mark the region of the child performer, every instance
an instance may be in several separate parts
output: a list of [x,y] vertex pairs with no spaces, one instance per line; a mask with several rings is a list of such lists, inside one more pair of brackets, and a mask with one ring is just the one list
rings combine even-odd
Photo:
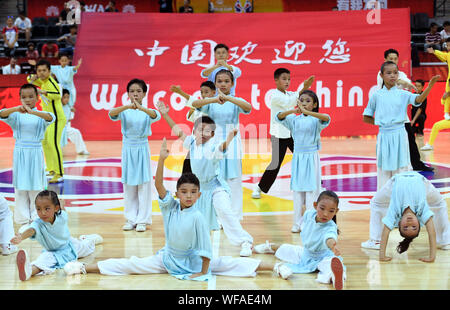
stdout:
[[138,233],[146,231],[146,226],[152,224],[152,204],[151,187],[152,175],[150,161],[150,151],[147,137],[152,135],[151,124],[161,119],[161,115],[157,110],[144,108],[141,104],[147,92],[147,86],[143,80],[137,79],[132,79],[127,86],[127,91],[131,104],[126,105],[110,110],[109,117],[114,121],[120,120],[123,136],[122,159],[122,179],[124,194],[125,214],[126,222],[121,229],[127,231],[135,229]]
[[[447,129],[450,129],[450,117],[448,118],[446,117],[445,119],[437,122],[433,124],[431,132],[428,143],[427,143],[420,149],[423,151],[429,151],[434,149],[434,143],[439,131]],[[447,80],[447,83],[446,90],[448,87],[449,91],[445,92],[443,96],[441,101],[444,106],[445,106],[445,110],[450,110],[450,84],[450,80]],[[449,43],[448,46],[450,45]]]
[[63,268],[66,263],[89,255],[93,253],[95,249],[95,245],[101,243],[103,240],[101,236],[96,234],[80,236],[78,240],[71,237],[67,224],[68,220],[68,215],[64,208],[60,203],[56,192],[46,190],[39,193],[36,198],[36,208],[39,218],[34,221],[30,224],[30,228],[12,238],[10,243],[17,244],[28,238],[35,239],[45,248],[41,255],[34,261],[30,263],[27,252],[23,249],[18,252],[17,257],[17,265],[19,273],[19,277],[21,281],[26,281],[32,276],[39,274],[44,275],[53,273],[57,269]]
[[[216,139],[221,140],[225,140],[229,131],[235,129],[239,130],[239,115],[242,113],[249,114],[252,108],[251,104],[242,98],[236,97],[230,92],[234,84],[234,78],[232,73],[227,70],[219,70],[215,77],[215,84],[219,94],[216,97],[193,101],[192,106],[211,117],[217,125]],[[227,182],[231,190],[231,205],[239,220],[243,220],[243,198],[242,175],[242,145],[240,132],[233,141],[228,152],[226,152],[224,158],[220,163],[221,178]]]
[[[196,98],[184,92],[179,85],[172,85],[170,88],[171,91],[177,93],[183,97],[187,100],[186,107],[189,107],[189,110],[186,116],[187,120],[194,123],[197,118],[205,114],[199,111],[192,107],[192,102],[196,100]],[[204,81],[206,82],[201,83],[200,88],[201,98],[204,99],[214,97],[216,88],[213,82],[209,81]],[[189,152],[183,162],[183,166],[182,173],[192,172],[190,165]]]
[[422,94],[414,94],[405,90],[401,90],[396,87],[396,83],[398,79],[398,68],[396,64],[388,61],[382,64],[380,72],[384,82],[383,89],[378,90],[372,95],[366,108],[363,113],[363,119],[365,123],[379,125],[379,131],[376,151],[377,159],[377,189],[379,189],[395,174],[410,169],[410,162],[408,136],[404,124],[408,121],[407,112],[407,106],[411,104],[418,107],[425,99],[440,76],[435,76],[431,79],[429,84]]
[[56,183],[61,182],[64,174],[63,161],[63,155],[61,147],[61,143],[62,133],[67,120],[64,113],[61,101],[61,93],[57,82],[51,77],[50,64],[47,60],[40,60],[36,66],[36,71],[37,75],[31,75],[27,77],[28,82],[31,83],[40,88],[39,92],[42,100],[42,107],[43,111],[53,113],[55,117],[54,122],[49,126],[45,132],[44,140],[42,142],[47,170],[49,171],[49,175],[53,176],[49,183]]
[[194,125],[193,135],[187,136],[171,118],[168,114],[169,108],[165,106],[163,102],[158,102],[157,107],[166,121],[178,137],[184,141],[183,146],[188,149],[190,153],[191,167],[194,174],[199,178],[202,190],[202,195],[197,203],[199,209],[204,216],[208,225],[210,230],[218,230],[219,226],[217,222],[217,217],[223,227],[226,236],[232,244],[241,246],[240,256],[251,256],[251,250],[253,239],[251,235],[243,229],[236,214],[231,207],[231,202],[230,191],[227,183],[221,176],[221,167],[220,163],[225,156],[226,152],[232,143],[238,133],[237,129],[230,131],[227,136],[225,142],[219,143],[213,138],[215,135],[215,123],[209,116],[203,116],[197,119]]
[[291,133],[288,129],[278,123],[275,119],[278,112],[283,112],[295,108],[297,105],[297,101],[301,93],[309,88],[312,84],[314,80],[314,76],[309,77],[303,84],[304,85],[301,91],[287,91],[291,81],[290,72],[287,68],[277,68],[274,73],[274,78],[276,86],[276,90],[272,94],[270,101],[270,107],[271,111],[270,120],[270,129],[272,149],[272,157],[271,162],[263,174],[258,184],[255,184],[252,194],[252,198],[258,199],[261,198],[261,192],[267,193],[275,181],[288,148],[293,152],[294,150],[294,142],[292,138]]
[[295,273],[311,273],[317,270],[319,271],[316,281],[327,284],[331,282],[337,291],[342,289],[346,278],[345,267],[342,262],[341,253],[337,246],[338,234],[339,232],[336,223],[336,215],[338,211],[339,198],[333,191],[322,191],[314,205],[314,209],[310,209],[305,212],[300,235],[302,240],[303,247],[289,244],[276,245],[268,241],[264,244],[259,244],[254,247],[254,252],[261,254],[273,254],[279,259],[286,262],[285,266],[289,268]]
[[[450,41],[448,38],[447,40],[448,44],[446,46],[446,52],[432,49],[434,48],[429,48],[428,47],[427,52],[433,54],[440,60],[447,63],[448,67],[448,76],[447,76],[445,92],[447,93],[450,92]],[[443,98],[442,103],[444,106],[444,119],[446,120],[450,120],[450,96],[445,96],[444,94],[445,98]]]
[[48,126],[54,122],[55,118],[54,114],[50,112],[42,112],[37,110],[35,106],[38,100],[38,90],[33,84],[26,84],[21,87],[19,92],[22,105],[16,107],[4,109],[0,111],[0,120],[5,122],[12,128],[16,142],[13,157],[13,184],[15,191],[15,197],[14,220],[17,224],[26,225],[32,222],[37,216],[34,204],[36,195],[47,187],[47,182],[44,165],[44,158],[41,141],[43,140]]
[[[424,128],[424,124],[427,117],[426,112],[427,103],[427,99],[425,99],[419,107],[413,106],[411,110],[411,123],[413,131],[417,136],[423,138],[424,132],[423,133]],[[425,81],[420,79],[415,81],[415,85],[417,90],[417,93],[420,94],[422,93],[425,85]]]
[[[291,190],[294,191],[293,199],[294,203],[294,214],[292,232],[299,232],[302,221],[302,207],[311,208],[319,195],[321,187],[321,170],[319,152],[321,147],[320,138],[320,132],[330,124],[330,115],[319,113],[319,104],[317,95],[312,90],[306,90],[301,94],[296,108],[283,112],[277,114],[275,119],[290,131],[294,141],[294,152],[292,162]],[[302,113],[296,117],[295,113]]]
[[[67,275],[86,273],[98,273],[105,275],[152,274],[168,273],[178,279],[202,281],[208,281],[212,275],[217,275],[241,277],[254,277],[257,271],[274,270],[281,276],[288,277],[292,272],[286,266],[265,263],[258,259],[246,258],[219,257],[213,258],[208,224],[198,208],[196,203],[201,195],[201,183],[197,177],[191,173],[182,174],[177,182],[175,196],[179,199],[175,199],[171,193],[163,185],[164,162],[170,154],[164,138],[161,148],[155,179],[155,186],[158,192],[158,201],[163,218],[166,243],[164,247],[153,256],[142,258],[133,256],[128,259],[110,259],[87,265],[77,261],[66,264],[64,268]],[[226,146],[230,141],[226,141],[222,146]]]
[[10,239],[14,237],[14,230],[12,214],[5,198],[0,195],[0,249],[3,256],[6,256],[18,252],[18,247],[10,243]]
[[234,82],[230,90],[230,94],[235,97],[236,80],[242,75],[241,71],[238,67],[228,64],[227,60],[229,56],[229,48],[225,44],[219,43],[214,48],[214,55],[216,62],[216,64],[208,68],[204,69],[201,73],[201,78],[207,78],[210,82],[216,83],[216,75],[222,70],[227,70],[231,72],[234,78]]
[[79,130],[71,126],[71,121],[73,118],[73,114],[70,107],[69,103],[70,99],[70,93],[67,89],[63,89],[62,97],[61,101],[63,105],[64,112],[67,119],[67,123],[64,129],[61,144],[62,148],[67,144],[69,140],[75,144],[76,151],[78,155],[90,155],[87,149],[81,133]]
[[[383,222],[390,231],[397,225],[399,228],[400,234],[411,241],[418,235],[420,228],[416,219],[418,218],[423,226],[431,216],[434,216],[434,222],[436,226],[436,232],[434,238],[440,248],[444,250],[450,250],[450,225],[448,220],[447,207],[446,201],[430,181],[417,172],[409,171],[394,175],[374,196],[370,202],[370,239],[360,244],[363,248],[379,250],[383,237]],[[414,227],[403,228],[409,225],[401,225],[403,220],[410,222],[414,220]]]

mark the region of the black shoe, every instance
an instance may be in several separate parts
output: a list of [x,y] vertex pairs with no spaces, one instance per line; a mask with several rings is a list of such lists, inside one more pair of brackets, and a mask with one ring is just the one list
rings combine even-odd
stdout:
[[425,171],[433,171],[434,169],[434,168],[429,166],[425,166],[420,170]]

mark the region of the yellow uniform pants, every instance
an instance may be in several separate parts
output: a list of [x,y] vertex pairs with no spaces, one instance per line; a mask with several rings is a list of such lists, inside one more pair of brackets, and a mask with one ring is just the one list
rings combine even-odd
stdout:
[[450,129],[450,120],[442,120],[437,122],[433,125],[430,137],[429,142],[428,144],[432,146],[433,145],[439,131],[446,129]]

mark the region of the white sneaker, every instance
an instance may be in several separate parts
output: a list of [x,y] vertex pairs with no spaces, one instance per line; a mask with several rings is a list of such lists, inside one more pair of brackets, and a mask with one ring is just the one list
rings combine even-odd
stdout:
[[339,258],[335,257],[333,257],[331,261],[332,278],[332,282],[335,289],[338,290],[342,290],[343,288],[344,283],[343,274],[344,270],[343,265]]
[[87,151],[83,151],[79,153],[77,154],[79,155],[89,155],[91,154]]
[[71,261],[73,262],[68,262],[64,267],[64,271],[66,274],[68,276],[76,274],[85,274],[87,273],[85,269],[85,264],[81,262],[77,261]]
[[380,250],[380,243],[381,242],[370,239],[365,242],[362,242],[361,245],[362,248],[378,250]]
[[146,224],[137,224],[136,227],[136,231],[139,232],[145,232],[146,230]]
[[272,254],[276,252],[272,249],[270,244],[268,240],[266,240],[266,243],[257,245],[254,247],[254,251],[259,254]]
[[126,231],[134,230],[135,229],[135,225],[131,224],[130,222],[126,222],[122,227],[123,230]]
[[295,224],[294,224],[291,229],[291,232],[294,233],[299,233],[301,230],[299,225]]
[[252,244],[248,242],[245,242],[241,244],[241,248],[240,255],[242,257],[248,257],[252,255]]
[[1,247],[2,255],[6,256],[12,254],[16,253],[19,250],[17,246],[9,243],[7,244],[2,244]]
[[91,234],[87,235],[80,235],[79,238],[81,240],[93,240],[95,243],[95,245],[100,244],[103,242],[103,238],[100,235],[96,234]]
[[19,278],[21,281],[25,281],[29,279],[31,276],[32,272],[32,268],[30,263],[28,259],[28,256],[26,251],[22,249],[18,253],[16,257],[16,262],[19,274]]
[[427,143],[427,144],[420,148],[421,151],[429,151],[434,149],[433,146],[432,146]]
[[261,192],[262,192],[257,183],[256,185],[255,183],[254,188],[254,189],[252,193],[252,198],[255,199],[260,199],[261,197]]
[[446,120],[450,120],[450,115],[448,112],[444,114],[444,119]]
[[274,271],[277,275],[286,280],[287,279],[293,274],[292,270],[281,262],[278,263],[274,265]]
[[450,250],[450,244],[445,244],[447,245],[438,245],[438,249],[439,248],[442,250]]

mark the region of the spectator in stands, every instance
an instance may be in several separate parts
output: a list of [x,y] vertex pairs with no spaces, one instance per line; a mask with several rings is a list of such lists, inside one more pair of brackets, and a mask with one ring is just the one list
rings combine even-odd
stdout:
[[6,75],[7,74],[19,74],[21,73],[21,69],[19,65],[17,65],[17,60],[15,57],[11,57],[10,60],[10,64],[2,67],[2,73]]
[[70,11],[70,8],[68,3],[64,3],[64,7],[59,16],[59,21],[58,25],[65,24],[67,24],[67,16]]
[[43,45],[41,52],[41,57],[46,58],[57,58],[59,54],[59,49],[58,45],[54,42],[52,42],[50,41]]
[[59,42],[61,41],[65,41],[65,47],[60,49],[60,52],[66,54],[73,55],[73,52],[75,47],[77,36],[77,26],[75,25],[71,25],[69,29],[70,29],[70,32],[65,34],[56,40]]
[[6,26],[3,28],[2,33],[4,44],[5,55],[10,57],[14,57],[16,47],[18,47],[18,36],[19,32],[17,28],[17,27],[14,26],[13,21],[13,17],[9,15],[6,21]]
[[160,8],[160,12],[165,13],[172,13],[173,11],[172,4],[172,0],[159,0]]
[[31,21],[26,15],[25,11],[21,11],[15,21],[14,24],[18,29],[19,31],[19,35],[21,34],[25,34],[26,43],[30,40],[31,36],[32,23]]
[[179,13],[194,13],[194,10],[192,6],[190,6],[190,0],[184,0],[184,5],[179,8]]
[[35,48],[34,43],[30,42],[29,42],[27,46],[26,57],[30,59],[35,59],[35,60],[39,58],[39,54],[37,50]]
[[430,32],[426,33],[425,38],[425,43],[424,47],[425,51],[429,48],[431,47],[438,50],[441,50],[441,37],[437,30],[438,30],[438,25],[435,23],[431,23],[430,28]]
[[213,2],[210,0],[208,0],[208,13],[214,13],[214,11],[215,11]]
[[110,1],[106,7],[105,10],[105,12],[118,12],[120,11],[116,8],[115,4],[116,5],[115,1]]
[[443,28],[444,28],[440,33],[442,46],[442,50],[445,51],[446,51],[447,42],[446,42],[449,37],[450,39],[450,21],[445,21],[443,24]]

